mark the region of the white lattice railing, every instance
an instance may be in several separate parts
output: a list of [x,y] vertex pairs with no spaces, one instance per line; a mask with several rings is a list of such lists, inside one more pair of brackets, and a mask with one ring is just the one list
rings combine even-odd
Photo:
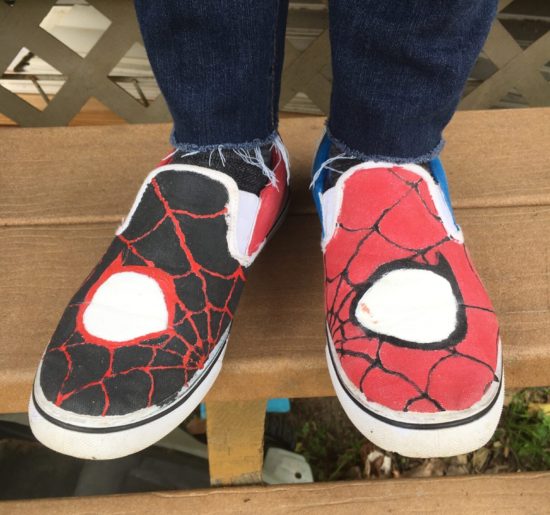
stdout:
[[[68,125],[90,99],[96,99],[117,115],[128,122],[139,123],[169,121],[169,114],[149,66],[137,24],[132,0],[0,0],[0,113],[22,126]],[[509,9],[522,1],[500,0],[500,13],[465,91],[460,109],[473,109],[497,107],[550,105],[550,16],[510,14]],[[304,0],[299,3],[291,2],[289,17],[281,106],[283,110],[322,114],[328,112],[331,84],[330,53],[327,27],[328,15],[325,3],[319,0]],[[505,27],[509,20],[536,24],[530,39],[519,41]]]

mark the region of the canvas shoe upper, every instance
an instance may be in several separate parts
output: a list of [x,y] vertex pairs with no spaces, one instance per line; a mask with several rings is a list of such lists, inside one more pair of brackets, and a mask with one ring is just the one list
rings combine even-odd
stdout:
[[[314,185],[314,192],[323,227],[322,247],[324,252],[327,355],[333,381],[348,414],[365,435],[385,448],[413,456],[452,455],[477,448],[492,435],[501,407],[503,375],[498,322],[492,304],[473,265],[451,210],[444,173],[438,160],[434,160],[427,169],[418,165],[368,162],[356,164],[333,180],[327,180],[327,173],[319,173]],[[484,430],[471,426],[472,438],[462,434],[443,437],[446,429],[476,421],[483,420]]]
[[[254,178],[239,168],[243,161],[228,161],[223,168],[215,169],[183,159],[180,151],[173,152],[146,178],[129,213],[103,257],[68,304],[39,365],[30,404],[31,426],[39,439],[60,452],[88,458],[111,458],[134,452],[151,444],[179,424],[202,399],[218,373],[231,325],[249,268],[285,209],[288,195],[288,170],[279,148],[274,146],[272,152],[274,180],[270,181],[260,173]],[[101,446],[98,437],[109,434],[111,443]]]

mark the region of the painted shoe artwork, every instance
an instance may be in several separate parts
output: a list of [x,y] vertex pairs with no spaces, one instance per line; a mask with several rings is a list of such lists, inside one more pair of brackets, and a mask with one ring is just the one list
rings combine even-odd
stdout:
[[414,164],[399,165],[379,162],[349,162],[341,172],[335,169],[336,160],[330,158],[330,143],[325,137],[318,150],[313,190],[323,229],[322,246],[324,254],[327,347],[326,354],[331,378],[339,400],[351,421],[373,444],[409,457],[444,457],[470,452],[484,445],[494,433],[502,410],[504,386],[498,322],[492,305],[464,245],[462,232],[453,219],[444,171],[437,158],[425,168]]
[[45,445],[59,452],[86,459],[111,459],[134,453],[156,442],[180,424],[199,404],[219,374],[234,315],[250,266],[272,232],[283,218],[288,198],[288,161],[279,138],[269,151],[272,168],[270,177],[259,172],[252,160],[228,151],[217,170],[208,166],[212,156],[190,155],[175,150],[145,180],[129,213],[102,259],[70,301],[39,365],[29,406],[30,423],[34,434]]

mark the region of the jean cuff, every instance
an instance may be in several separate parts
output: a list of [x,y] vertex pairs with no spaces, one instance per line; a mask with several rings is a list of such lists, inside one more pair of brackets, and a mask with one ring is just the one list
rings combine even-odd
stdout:
[[406,157],[400,156],[395,156],[376,154],[369,154],[354,150],[349,147],[343,142],[334,137],[327,126],[325,127],[327,136],[333,145],[342,153],[348,156],[359,159],[363,161],[388,162],[396,164],[419,164],[428,162],[436,158],[441,152],[445,144],[444,139],[441,139],[435,147],[429,151],[419,156],[410,156]]
[[274,143],[278,136],[278,133],[276,129],[265,139],[258,138],[250,141],[239,143],[224,143],[205,145],[199,145],[191,143],[185,143],[177,141],[177,138],[173,127],[170,137],[170,143],[174,149],[186,152],[205,152],[228,149],[233,150],[254,150],[259,147]]
[[[273,131],[266,139],[255,139],[251,141],[242,143],[226,143],[211,145],[184,144],[177,142],[174,129],[173,129],[169,140],[175,150],[184,152],[185,155],[206,152],[211,154],[215,152],[219,154],[222,166],[225,166],[224,152],[232,152],[241,158],[245,163],[257,167],[269,180],[276,188],[278,187],[275,169],[278,165],[280,160],[282,160],[286,169],[287,183],[289,179],[289,157],[285,147],[277,131]],[[266,163],[262,151],[264,146],[270,146],[271,150],[276,149],[279,157],[278,161],[274,163]]]

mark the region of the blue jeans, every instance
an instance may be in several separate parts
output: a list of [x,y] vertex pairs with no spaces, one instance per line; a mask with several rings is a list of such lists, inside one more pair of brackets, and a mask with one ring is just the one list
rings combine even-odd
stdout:
[[[337,148],[360,158],[415,162],[427,161],[438,154],[442,146],[442,131],[454,113],[464,84],[487,35],[496,12],[497,0],[330,0],[329,5],[333,76],[333,87],[327,133]],[[221,147],[249,148],[274,140],[277,128],[277,116],[288,0],[135,0],[138,18],[151,64],[174,121],[173,143],[182,150],[206,150]]]

